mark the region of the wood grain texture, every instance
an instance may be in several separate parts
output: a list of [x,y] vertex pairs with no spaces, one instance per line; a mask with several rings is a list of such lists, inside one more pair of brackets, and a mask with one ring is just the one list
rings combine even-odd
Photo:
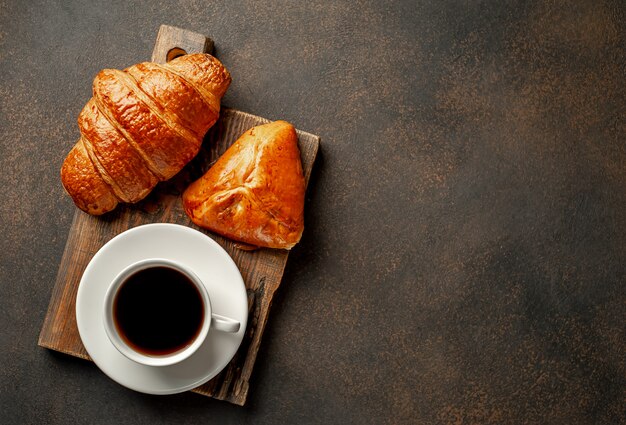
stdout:
[[[207,234],[219,243],[231,256],[240,270],[247,288],[250,312],[246,332],[240,348],[228,366],[215,378],[192,391],[240,405],[245,403],[249,387],[249,382],[267,321],[273,296],[280,283],[289,253],[284,250],[261,249],[256,251],[244,251],[235,247],[235,243],[194,226],[184,212],[180,196],[189,183],[200,177],[241,134],[253,126],[269,122],[269,120],[236,110],[224,108],[218,121],[205,137],[202,149],[195,159],[171,180],[159,184],[147,198],[137,204],[121,206],[112,212],[97,218],[76,210],[56,279],[48,310],[39,339],[38,345],[85,359],[90,358],[81,342],[76,323],[75,310],[75,299],[82,274],[92,257],[106,242],[125,230],[144,224],[159,222],[167,222],[190,226]],[[206,49],[211,43],[205,42],[188,31],[177,32],[173,27],[161,26],[153,58],[161,58],[182,40],[187,40],[184,49],[190,53],[196,48]],[[297,130],[305,180],[307,185],[319,146],[319,136]]]
[[[157,37],[151,58],[151,62],[164,63],[174,58],[176,54],[184,53],[188,54],[197,53],[213,53],[214,42],[209,38],[197,33],[168,25],[161,25]],[[172,52],[169,58],[167,57],[171,50]]]

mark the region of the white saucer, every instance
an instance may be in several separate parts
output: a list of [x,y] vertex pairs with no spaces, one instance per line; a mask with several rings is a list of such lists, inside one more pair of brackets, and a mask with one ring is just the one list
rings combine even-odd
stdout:
[[[81,280],[76,299],[76,318],[81,339],[88,353],[101,370],[118,383],[136,391],[152,394],[173,394],[193,389],[214,377],[229,363],[239,347],[246,330],[248,310],[248,304],[245,286],[239,270],[229,255],[213,240],[204,234],[188,227],[172,224],[158,223],[135,227],[113,238],[96,253],[85,270]],[[237,333],[228,333],[210,330],[205,342],[192,356],[178,364],[160,367],[146,366],[135,362],[122,355],[110,341],[105,332],[102,315],[105,292],[109,284],[120,271],[130,264],[148,258],[167,258],[188,265],[204,282],[209,293],[213,312],[240,321],[241,327]]]

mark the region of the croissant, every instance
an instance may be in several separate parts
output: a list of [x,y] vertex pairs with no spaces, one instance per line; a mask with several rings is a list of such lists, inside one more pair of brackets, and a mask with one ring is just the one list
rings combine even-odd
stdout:
[[290,249],[300,240],[304,226],[304,207],[305,185],[296,131],[292,125],[283,120],[251,128],[237,140],[200,179],[192,183],[183,194],[183,205],[186,213],[196,225],[208,229],[231,239],[255,246],[274,248]]
[[172,178],[198,153],[205,133],[216,121],[219,115],[221,99],[231,82],[230,74],[217,59],[207,54],[192,54],[179,57],[164,65],[146,62],[134,65],[124,70],[104,69],[95,77],[93,84],[93,95],[81,112],[78,119],[81,136],[66,158],[61,169],[62,184],[77,206],[87,213],[98,215],[113,210],[120,202],[135,203],[147,196],[158,182]]

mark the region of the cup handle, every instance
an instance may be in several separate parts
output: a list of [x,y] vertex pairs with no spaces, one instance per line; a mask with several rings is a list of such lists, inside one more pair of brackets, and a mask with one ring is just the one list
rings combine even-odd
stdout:
[[216,314],[212,314],[211,327],[219,331],[230,333],[235,333],[239,331],[240,327],[240,322],[233,319],[229,318]]

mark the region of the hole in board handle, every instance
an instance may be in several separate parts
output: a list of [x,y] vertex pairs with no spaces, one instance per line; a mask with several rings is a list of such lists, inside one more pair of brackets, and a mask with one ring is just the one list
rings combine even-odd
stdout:
[[168,51],[166,57],[166,61],[168,62],[176,58],[187,54],[187,52],[181,48],[175,47]]

